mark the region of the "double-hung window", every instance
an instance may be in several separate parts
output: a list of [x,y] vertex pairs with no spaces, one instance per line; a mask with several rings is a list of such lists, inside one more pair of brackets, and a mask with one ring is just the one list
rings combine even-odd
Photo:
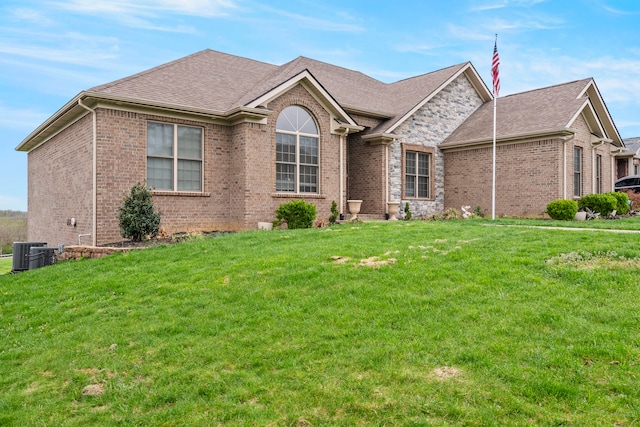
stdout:
[[432,196],[431,192],[432,182],[431,161],[432,163],[432,152],[425,150],[414,150],[407,148],[404,152],[404,197],[411,198],[430,199]]
[[319,134],[317,126],[311,115],[303,108],[296,106],[291,106],[284,109],[279,116],[276,123],[276,192],[306,193],[319,193]]
[[582,195],[582,147],[574,147],[574,197],[581,197]]
[[203,147],[202,128],[172,124],[153,122],[148,122],[147,127],[147,185],[152,188],[160,190],[181,191],[202,191]]

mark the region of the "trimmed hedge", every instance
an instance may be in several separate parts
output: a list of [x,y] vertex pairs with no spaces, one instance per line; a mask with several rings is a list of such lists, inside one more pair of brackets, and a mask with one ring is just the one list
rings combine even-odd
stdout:
[[552,219],[557,220],[571,220],[575,219],[576,214],[578,210],[578,204],[575,200],[571,200],[559,199],[561,200],[556,200],[549,203],[546,208],[546,211]]
[[279,222],[285,222],[288,229],[311,228],[313,226],[313,222],[317,215],[316,206],[312,204],[308,203],[303,200],[295,200],[279,206],[276,211],[276,217]]
[[630,210],[629,199],[628,194],[623,192],[612,192],[610,193],[605,193],[611,195],[615,197],[617,201],[617,205],[616,208],[617,214],[624,215]]
[[594,212],[600,213],[600,215],[605,216],[609,215],[612,211],[617,209],[618,202],[617,198],[610,193],[605,193],[601,194],[589,194],[584,196],[579,200],[578,205],[579,209],[583,209],[587,208]]

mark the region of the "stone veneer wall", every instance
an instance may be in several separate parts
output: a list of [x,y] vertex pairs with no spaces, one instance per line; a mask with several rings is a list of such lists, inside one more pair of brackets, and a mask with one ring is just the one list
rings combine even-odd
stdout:
[[[409,119],[399,126],[393,133],[398,135],[398,139],[390,147],[390,201],[401,201],[400,212],[408,201],[413,215],[422,216],[443,212],[444,207],[444,177],[445,171],[443,155],[438,146],[480,106],[484,103],[472,85],[465,76],[461,75],[430,100]],[[430,147],[435,147],[435,154],[431,164],[431,179],[435,179],[434,193],[431,199],[427,200],[403,198],[402,177],[403,171],[401,143]]]
[[59,260],[77,260],[84,259],[99,258],[119,252],[128,252],[134,248],[103,247],[87,246],[80,246],[74,245],[72,246],[66,246],[63,252],[57,256]]

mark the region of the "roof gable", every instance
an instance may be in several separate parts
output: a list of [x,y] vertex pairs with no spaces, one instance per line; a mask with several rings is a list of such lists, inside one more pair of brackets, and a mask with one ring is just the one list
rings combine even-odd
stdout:
[[[621,145],[621,140],[592,79],[590,78],[497,98],[496,107],[496,133],[498,141],[552,134],[572,133],[571,127],[577,117],[582,114],[594,133],[600,133],[600,137],[611,139],[615,145]],[[486,102],[440,145],[443,149],[452,147],[482,143],[493,140],[493,102]]]

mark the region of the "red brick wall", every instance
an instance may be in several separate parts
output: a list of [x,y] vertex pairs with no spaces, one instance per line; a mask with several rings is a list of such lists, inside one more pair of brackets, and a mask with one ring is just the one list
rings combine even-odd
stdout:
[[[496,215],[525,216],[539,216],[546,209],[546,205],[552,200],[559,198],[559,192],[562,181],[561,172],[562,143],[558,140],[544,140],[516,144],[498,145],[496,155]],[[492,146],[466,150],[445,152],[445,208],[458,208],[468,205],[474,208],[479,205],[486,215],[491,215],[492,181]]]
[[[385,174],[386,169],[385,158],[386,145],[372,145],[368,142],[362,140],[360,133],[349,136],[348,141],[348,199],[363,200],[360,213],[383,215],[386,211],[387,187],[386,189]],[[360,125],[373,128],[380,124],[379,120],[362,116],[352,115],[353,119]]]
[[[28,154],[28,241],[45,241],[50,246],[77,244],[79,234],[91,234],[93,226],[92,205],[92,142],[93,138],[92,123],[92,115],[89,113]],[[76,219],[76,227],[67,225],[67,221],[72,218]],[[90,237],[84,237],[82,243],[90,243]]]
[[[592,157],[594,152],[602,155],[602,170],[603,192],[612,191],[611,170],[611,157],[608,144],[603,145],[594,150],[590,142],[591,134],[583,118],[579,117],[572,127],[577,130],[575,137],[565,140],[555,139],[498,145],[496,156],[496,216],[540,216],[548,203],[557,199],[573,199],[573,147],[578,146],[583,147],[583,177],[582,184],[583,194],[593,193],[593,177]],[[462,150],[449,150],[445,152],[445,208],[453,207],[459,209],[463,206],[480,207],[485,214],[491,215],[492,177],[492,146]],[[563,154],[566,154],[566,176],[563,172],[564,165]],[[566,179],[566,193],[563,188]]]
[[146,181],[146,164],[147,122],[151,120],[167,123],[173,123],[199,127],[203,128],[204,147],[203,152],[204,160],[203,171],[204,185],[202,194],[155,191],[153,200],[155,206],[161,213],[161,227],[164,232],[171,234],[181,231],[205,231],[234,229],[229,220],[228,170],[229,166],[229,127],[188,120],[115,110],[98,109],[98,172],[97,176],[98,224],[98,245],[122,240],[118,222],[118,212],[124,197],[136,183]]
[[[339,202],[341,192],[347,196],[340,182],[340,136],[330,134],[330,115],[300,84],[267,105],[273,112],[265,124],[243,123],[230,127],[197,121],[103,108],[97,109],[97,245],[121,241],[118,213],[124,197],[136,183],[146,181],[147,121],[155,121],[202,127],[204,140],[203,161],[203,193],[154,191],[154,205],[162,212],[161,229],[168,234],[184,231],[236,230],[257,227],[257,222],[274,220],[276,207],[293,199],[303,198],[317,206],[319,216],[329,216],[332,201]],[[92,165],[92,114],[89,114],[49,141],[29,154],[29,239],[46,241],[51,244],[77,244],[77,234],[92,234],[92,200],[93,188]],[[320,129],[320,195],[283,195],[275,193],[275,123],[280,112],[289,105],[300,105],[312,113]],[[75,228],[66,225],[67,218],[77,218],[78,224]],[[346,177],[346,140],[343,162]],[[85,237],[81,243],[90,243],[93,237]]]
[[[268,118],[264,131],[259,134],[260,139],[250,140],[251,146],[248,165],[260,165],[252,169],[248,174],[250,189],[245,198],[250,207],[246,210],[252,214],[247,216],[245,226],[254,229],[259,221],[270,221],[275,219],[275,211],[280,204],[296,199],[303,199],[308,202],[316,205],[318,218],[329,216],[332,201],[339,203],[341,190],[340,175],[340,136],[329,133],[331,116],[306,90],[302,85],[298,85],[271,102],[267,106],[274,113]],[[291,105],[298,105],[308,110],[314,118],[319,128],[320,136],[319,146],[320,160],[320,195],[285,195],[275,192],[275,171],[276,121],[281,111]],[[346,169],[346,146],[343,161]],[[257,139],[256,133],[251,134]]]

